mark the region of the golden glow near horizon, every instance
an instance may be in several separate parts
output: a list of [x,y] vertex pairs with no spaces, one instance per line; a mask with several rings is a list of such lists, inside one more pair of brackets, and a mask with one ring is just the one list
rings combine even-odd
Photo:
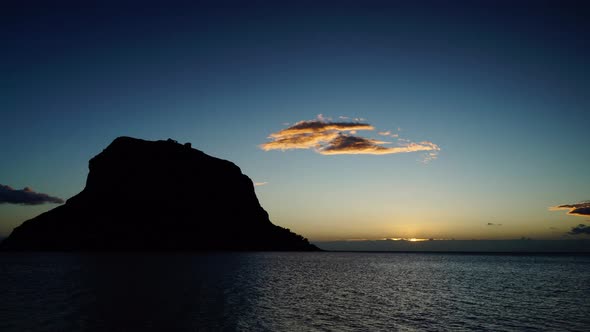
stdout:
[[[353,216],[346,218],[325,214],[317,215],[318,219],[302,220],[299,214],[279,217],[271,213],[272,220],[306,237],[312,241],[376,241],[380,240],[405,241],[415,243],[433,240],[503,240],[527,238],[542,239],[559,239],[571,230],[572,224],[565,222],[556,223],[554,218],[542,219],[542,209],[536,222],[537,227],[532,227],[528,219],[512,218],[502,219],[502,222],[473,222],[468,218],[459,218],[451,215],[417,218],[401,216],[398,220],[380,221],[378,216],[364,216],[357,219]],[[563,216],[567,219],[571,217]]]
[[[385,240],[396,241],[419,242],[432,240],[436,240],[434,239],[420,238],[381,238],[377,239],[361,238],[350,238],[343,241],[353,242],[358,241]],[[443,239],[435,239],[437,240],[441,240]]]
[[400,241],[417,242],[433,240],[435,239],[419,238],[383,238],[382,240]]
[[428,241],[428,239],[413,238],[409,238],[411,239],[407,239],[409,240],[407,241],[414,242]]

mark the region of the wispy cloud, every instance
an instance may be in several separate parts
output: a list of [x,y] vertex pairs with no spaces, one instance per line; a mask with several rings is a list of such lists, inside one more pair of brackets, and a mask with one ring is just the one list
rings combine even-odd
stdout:
[[502,224],[500,224],[488,222],[487,225],[488,226],[502,226]]
[[394,138],[399,138],[399,134],[395,133],[393,133],[389,130],[385,131],[382,131],[378,132],[378,135],[385,136],[393,137]]
[[340,134],[336,137],[325,146],[321,148],[319,152],[326,155],[335,154],[377,154],[375,155],[388,154],[403,153],[421,151],[437,151],[441,149],[436,144],[426,141],[418,143],[411,142],[400,146],[392,147],[386,147],[382,144],[391,144],[388,142],[351,135]]
[[295,135],[306,134],[313,134],[337,131],[371,130],[375,128],[369,124],[352,122],[330,122],[319,119],[317,120],[305,121],[301,121],[290,127],[270,135],[271,138],[282,138]]
[[590,201],[583,201],[583,202],[572,204],[566,204],[550,207],[549,209],[553,211],[558,210],[569,210],[567,214],[571,215],[582,216],[590,216]]
[[583,224],[579,224],[579,225],[572,228],[568,233],[568,234],[573,235],[579,235],[583,234],[590,235],[590,226],[587,226]]
[[0,204],[14,204],[33,205],[37,205],[47,203],[56,203],[60,204],[65,202],[63,199],[57,197],[53,197],[43,193],[38,193],[27,187],[21,190],[15,189],[9,186],[0,184]]
[[268,184],[268,182],[254,182],[254,186],[262,186]]
[[[439,150],[439,146],[431,142],[425,141],[417,143],[406,139],[397,139],[397,146],[387,146],[390,142],[358,136],[356,131],[372,131],[376,128],[368,123],[360,121],[362,119],[354,119],[354,121],[342,121],[334,122],[319,114],[317,119],[300,121],[289,127],[269,135],[270,141],[259,146],[266,151],[273,150],[312,149],[318,153],[325,155],[348,154],[365,154],[380,155],[424,151],[428,152],[423,160],[429,161],[435,159]],[[399,134],[393,134],[388,130],[378,132],[379,135],[397,138]],[[349,119],[344,116],[339,119]]]

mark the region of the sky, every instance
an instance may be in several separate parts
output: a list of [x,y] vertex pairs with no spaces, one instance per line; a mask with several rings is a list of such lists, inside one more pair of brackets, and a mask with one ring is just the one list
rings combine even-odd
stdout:
[[120,135],[155,140],[171,138],[213,156],[232,161],[254,181],[257,197],[273,223],[285,227],[314,241],[373,239],[555,239],[588,238],[590,231],[590,153],[590,79],[589,10],[580,2],[556,1],[194,1],[41,2],[29,1],[4,5],[0,13],[0,73],[0,236],[5,236],[24,221],[57,206],[84,189],[89,160]]

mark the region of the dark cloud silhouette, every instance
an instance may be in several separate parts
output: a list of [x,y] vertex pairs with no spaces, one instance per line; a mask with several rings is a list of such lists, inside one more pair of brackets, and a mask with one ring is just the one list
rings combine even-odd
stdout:
[[579,224],[579,225],[572,228],[568,234],[573,235],[578,235],[585,234],[590,235],[590,226],[587,226],[583,224]]
[[567,204],[551,207],[550,210],[569,210],[568,214],[572,215],[583,216],[590,216],[590,201],[583,201],[583,202],[572,204]]
[[11,204],[37,205],[47,203],[56,203],[60,204],[65,202],[63,199],[57,197],[53,197],[43,193],[38,193],[27,187],[21,190],[15,189],[9,186],[0,184],[0,204],[6,203]]
[[502,224],[497,224],[489,222],[489,223],[486,224],[489,226],[502,226]]
[[569,212],[569,214],[580,215],[585,216],[589,216],[590,214],[590,206],[586,207],[576,208]]

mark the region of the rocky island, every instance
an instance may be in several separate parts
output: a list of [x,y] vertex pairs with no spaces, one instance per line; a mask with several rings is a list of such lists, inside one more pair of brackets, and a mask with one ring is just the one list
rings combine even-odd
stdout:
[[166,140],[150,141],[129,137],[118,137],[105,149],[90,160],[86,186],[80,193],[68,199],[66,203],[25,222],[16,228],[0,245],[1,250],[103,251],[201,251],[205,250],[256,251],[313,251],[320,250],[305,238],[271,222],[268,213],[261,207],[255,193],[253,182],[232,162],[210,156],[191,147],[190,143],[182,144],[170,139]]

